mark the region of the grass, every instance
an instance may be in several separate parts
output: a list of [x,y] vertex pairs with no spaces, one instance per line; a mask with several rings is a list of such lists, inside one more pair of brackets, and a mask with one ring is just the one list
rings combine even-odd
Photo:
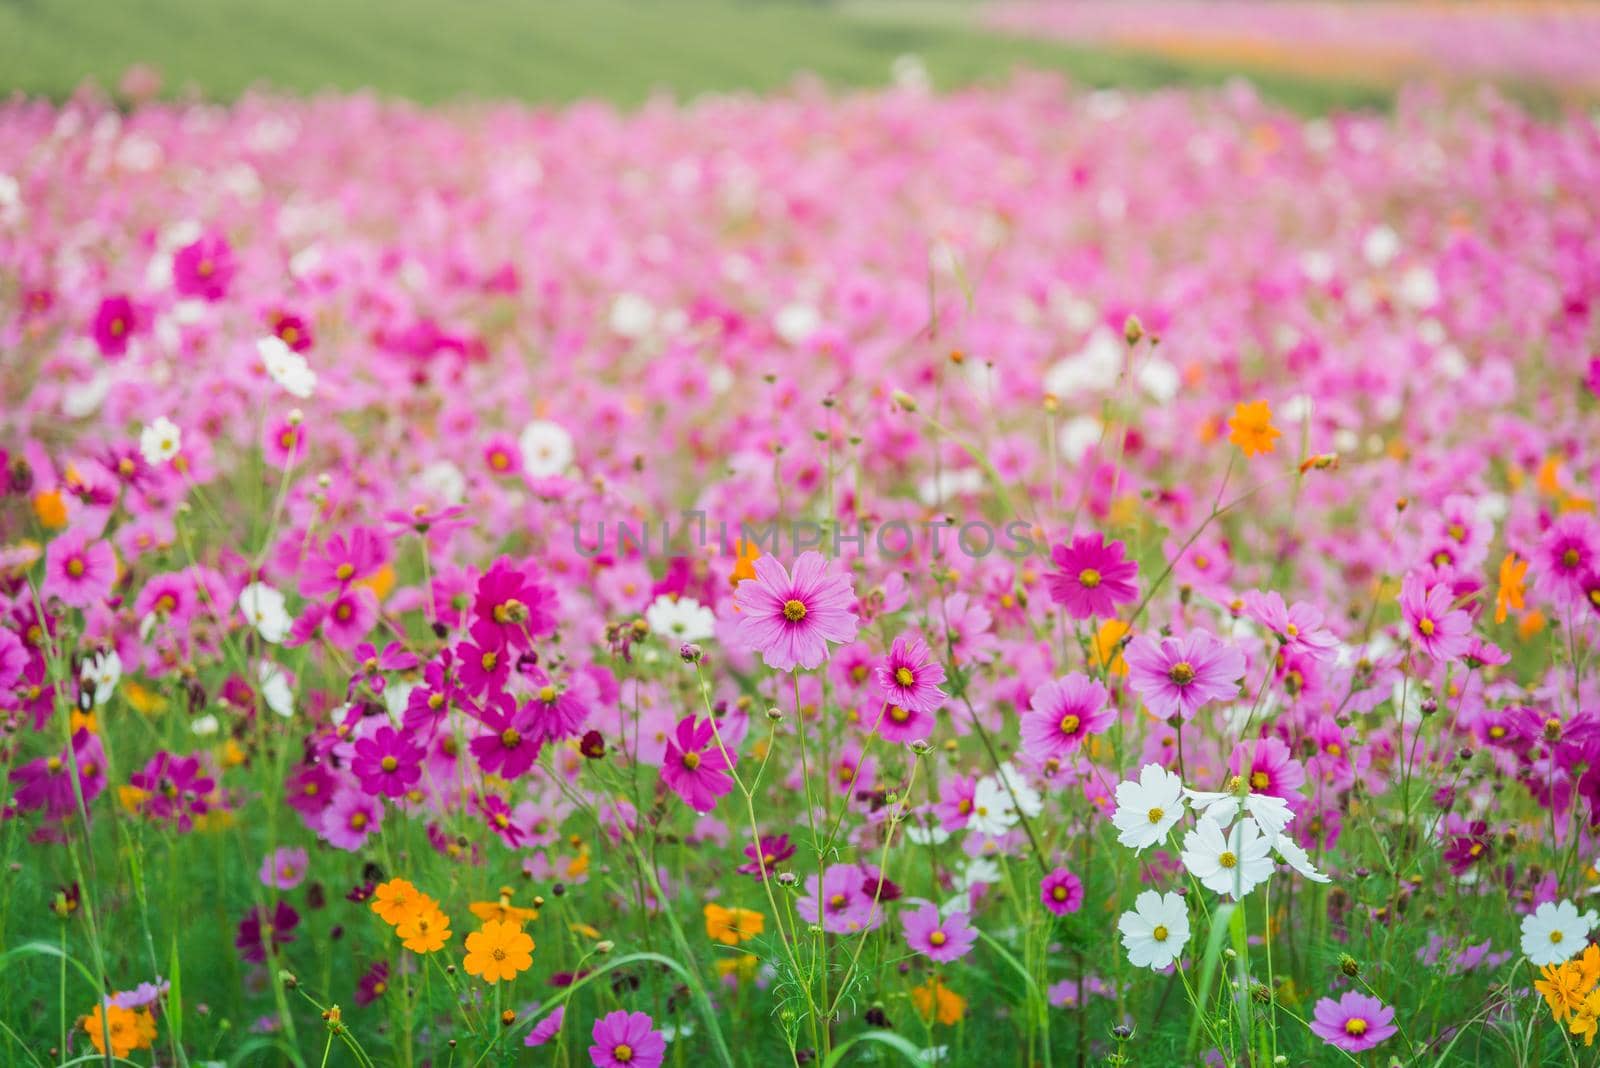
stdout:
[[[61,99],[90,77],[109,89],[136,62],[162,70],[168,96],[194,91],[209,99],[228,100],[257,85],[298,92],[368,88],[429,103],[472,97],[562,102],[595,95],[631,106],[664,89],[684,97],[706,92],[779,90],[806,71],[842,87],[883,85],[895,56],[915,52],[942,88],[1004,79],[1018,66],[1060,72],[1085,85],[1147,88],[1170,84],[1216,84],[1227,72],[1167,60],[989,33],[975,27],[968,0],[476,0],[324,0],[313,7],[290,0],[0,0],[0,89]],[[1387,103],[1384,90],[1260,71],[1256,83],[1270,98],[1304,112]]]

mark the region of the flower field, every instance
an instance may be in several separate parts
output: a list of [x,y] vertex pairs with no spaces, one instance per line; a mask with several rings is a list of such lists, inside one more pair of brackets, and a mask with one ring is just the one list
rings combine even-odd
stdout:
[[1297,117],[1249,91],[1085,92],[1037,74],[989,88],[933,93],[909,60],[890,89],[608,106],[410,105],[363,95],[245,96],[233,104],[10,101],[0,112],[0,1011],[4,1065],[1045,1065],[1592,1065],[1600,1019],[1600,833],[1600,328],[1600,127],[1582,114],[1536,119],[1488,92],[1456,105],[1410,93],[1389,113]]

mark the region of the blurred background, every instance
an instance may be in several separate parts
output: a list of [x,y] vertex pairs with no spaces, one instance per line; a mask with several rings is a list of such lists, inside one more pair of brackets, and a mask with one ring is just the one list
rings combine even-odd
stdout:
[[1300,111],[1384,106],[1399,85],[1421,80],[1458,92],[1489,81],[1536,107],[1594,100],[1600,93],[1600,5],[1566,0],[796,0],[221,0],[0,0],[0,90],[62,99],[90,83],[130,101],[153,95],[228,100],[253,87],[302,92],[363,89],[430,102],[467,98],[565,101],[594,96],[630,106],[662,91],[683,99],[704,92],[771,91],[809,74],[841,88],[920,80],[945,88],[1002,79],[1018,66],[1062,72],[1082,84],[1139,88],[1249,77],[1265,95]]

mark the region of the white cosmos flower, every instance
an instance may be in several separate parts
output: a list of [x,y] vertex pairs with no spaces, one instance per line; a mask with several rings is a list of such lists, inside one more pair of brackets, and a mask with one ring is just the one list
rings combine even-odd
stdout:
[[1136,898],[1134,911],[1124,912],[1117,925],[1133,966],[1161,970],[1171,965],[1180,955],[1190,935],[1189,919],[1183,899],[1174,893],[1162,893],[1147,889]]
[[203,737],[214,736],[220,728],[218,718],[213,714],[208,713],[193,720],[191,724],[191,730],[196,736]]
[[710,610],[691,598],[677,598],[663,594],[655,599],[646,611],[646,619],[652,632],[683,642],[698,642],[711,637],[715,627],[715,614]]
[[636,340],[645,336],[654,329],[658,312],[649,300],[635,293],[625,292],[620,294],[613,300],[609,314],[609,326],[615,334],[631,340]]
[[118,652],[113,649],[87,658],[82,664],[81,677],[84,683],[94,687],[94,702],[96,706],[104,705],[114,693],[123,673],[123,666]]
[[784,306],[776,315],[774,321],[775,332],[787,343],[793,345],[800,345],[821,327],[821,317],[817,309],[809,305],[796,303]]
[[1165,839],[1184,811],[1184,788],[1178,775],[1152,763],[1142,767],[1138,782],[1130,780],[1119,784],[1115,792],[1117,808],[1112,822],[1119,832],[1118,842],[1140,851]]
[[313,395],[317,382],[317,376],[304,358],[293,350],[280,338],[274,335],[258,339],[257,350],[271,378],[288,393],[300,399],[308,399]]
[[140,450],[146,462],[152,466],[159,466],[168,462],[179,452],[181,445],[181,430],[167,418],[163,416],[158,418],[142,429],[140,437]]
[[1583,949],[1591,929],[1596,925],[1597,917],[1593,910],[1581,914],[1570,901],[1541,903],[1532,915],[1524,916],[1521,925],[1521,951],[1535,967],[1560,964]]
[[284,595],[273,587],[258,582],[247,585],[241,592],[238,599],[238,605],[242,613],[265,641],[275,644],[282,642],[289,632],[294,619],[287,613]]
[[465,500],[467,489],[466,477],[455,464],[445,459],[438,459],[425,466],[417,476],[416,483],[423,491],[444,504],[457,505]]
[[527,424],[521,433],[518,440],[524,471],[533,478],[545,478],[561,474],[571,463],[575,455],[573,440],[569,432],[558,423],[545,420],[536,420]]
[[1185,835],[1181,857],[1188,872],[1209,889],[1239,900],[1272,875],[1273,865],[1270,855],[1271,843],[1263,836],[1253,820],[1246,818],[1238,821],[1225,835],[1222,826],[1210,819],[1202,819]]
[[278,665],[269,661],[260,661],[258,665],[258,678],[260,682],[262,699],[269,709],[281,717],[288,718],[294,714],[293,693],[287,673]]
[[986,776],[977,783],[974,792],[973,805],[968,824],[970,830],[992,837],[999,837],[1009,831],[1018,821],[1017,812],[1004,784],[993,776]]
[[1294,815],[1286,800],[1272,795],[1251,792],[1242,799],[1233,793],[1210,792],[1185,789],[1185,794],[1199,816],[1227,826],[1239,814],[1241,807],[1259,826],[1264,836],[1271,841],[1276,839],[1293,819]]

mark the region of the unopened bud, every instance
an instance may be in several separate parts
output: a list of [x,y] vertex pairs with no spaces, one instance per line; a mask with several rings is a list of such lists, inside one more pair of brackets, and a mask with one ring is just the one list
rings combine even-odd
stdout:
[[905,411],[910,412],[917,412],[917,401],[908,393],[902,390],[897,389],[892,392],[891,397],[892,401],[899,407]]
[[1125,321],[1123,330],[1126,343],[1131,346],[1136,344],[1146,335],[1142,323],[1136,315],[1130,314]]

